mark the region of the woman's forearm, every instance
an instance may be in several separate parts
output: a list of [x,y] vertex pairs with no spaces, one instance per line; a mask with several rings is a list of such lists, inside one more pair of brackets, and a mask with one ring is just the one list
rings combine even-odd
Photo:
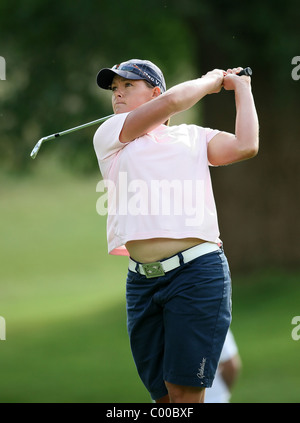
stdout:
[[235,134],[240,149],[245,152],[246,155],[252,156],[256,154],[258,150],[259,138],[259,128],[258,119],[250,85],[246,84],[240,84],[236,88],[235,92],[236,110],[236,115]]
[[223,71],[217,70],[208,73],[200,78],[185,82],[177,85],[168,90],[164,95],[166,96],[170,96],[170,99],[174,114],[184,111],[192,107],[205,96],[212,93],[216,93],[220,91],[222,87],[223,75]]
[[258,153],[259,135],[258,119],[257,115],[251,89],[251,81],[249,77],[245,76],[237,76],[236,73],[242,69],[238,68],[233,71],[229,70],[224,78],[223,83],[225,90],[235,90],[236,111],[235,134],[225,132],[221,132],[212,139],[208,146],[208,158],[210,163],[216,166],[225,165],[254,157]]

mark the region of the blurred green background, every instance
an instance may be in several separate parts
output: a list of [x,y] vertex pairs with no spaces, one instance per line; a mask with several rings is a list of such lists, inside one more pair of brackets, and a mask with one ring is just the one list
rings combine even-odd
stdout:
[[[300,315],[299,186],[299,104],[300,80],[292,79],[292,58],[300,55],[299,10],[297,2],[255,1],[235,5],[224,1],[165,0],[118,2],[80,0],[76,2],[2,0],[0,4],[0,55],[6,60],[6,80],[0,80],[0,175],[1,179],[0,314],[6,321],[6,341],[0,341],[0,402],[149,402],[149,397],[138,377],[131,356],[126,329],[125,294],[127,258],[107,256],[105,218],[96,214],[97,186],[100,176],[92,142],[95,126],[44,145],[35,162],[28,157],[38,138],[111,114],[110,94],[97,89],[95,78],[99,69],[133,57],[150,59],[162,68],[169,87],[184,80],[197,77],[216,67],[251,66],[254,73],[252,82],[260,123],[261,152],[254,160],[211,170],[221,229],[221,235],[231,267],[233,282],[233,330],[243,363],[241,376],[233,391],[232,402],[300,402],[299,342],[292,339],[292,317]],[[189,113],[177,116],[171,123],[194,123],[234,132],[234,102],[232,93],[223,92],[206,98]]]

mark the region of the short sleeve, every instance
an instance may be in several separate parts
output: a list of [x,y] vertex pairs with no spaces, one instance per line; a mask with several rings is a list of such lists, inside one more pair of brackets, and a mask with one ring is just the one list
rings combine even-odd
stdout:
[[220,131],[218,130],[213,129],[209,128],[203,128],[205,129],[206,139],[206,143],[208,144],[216,135],[220,133]]
[[124,124],[126,118],[129,113],[121,113],[123,114],[118,114],[109,119],[100,126],[97,130],[94,136],[93,142],[95,151],[99,162],[104,160],[116,153],[126,145],[126,143],[121,143],[119,139],[120,134]]
[[[217,135],[221,132],[219,130],[215,130],[210,128],[204,128],[206,137],[206,144],[208,145],[211,140]],[[214,167],[216,167],[213,165],[208,161],[209,166]]]

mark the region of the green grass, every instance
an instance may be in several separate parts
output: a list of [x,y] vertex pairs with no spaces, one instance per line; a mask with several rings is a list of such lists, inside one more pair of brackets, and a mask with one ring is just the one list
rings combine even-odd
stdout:
[[234,390],[232,402],[300,402],[300,369],[299,365],[300,349],[300,341],[293,340],[291,334],[293,327],[291,323],[293,316],[300,316],[300,274],[299,270],[287,271],[280,269],[274,269],[254,272],[250,275],[236,278],[233,282],[233,297],[234,303],[232,328],[237,339],[241,356],[243,361],[243,370],[239,381]]
[[[0,341],[0,402],[149,402],[149,397],[137,375],[130,351],[126,328],[125,296],[126,258],[108,256],[106,242],[106,223],[104,218],[97,215],[96,210],[98,176],[76,179],[38,158],[32,165],[38,169],[32,177],[23,178],[1,176],[1,241],[0,250],[1,258],[0,315],[6,318],[7,341]],[[233,275],[233,330],[237,340],[243,363],[242,375],[233,392],[232,402],[300,402],[299,369],[300,341],[292,341],[292,317],[299,314],[300,271],[287,272],[274,269],[254,272],[247,275]]]

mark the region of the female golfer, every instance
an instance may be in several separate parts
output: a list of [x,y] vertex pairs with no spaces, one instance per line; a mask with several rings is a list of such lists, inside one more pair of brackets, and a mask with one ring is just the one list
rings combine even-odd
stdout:
[[[150,61],[133,59],[110,68],[101,69],[96,79],[99,87],[112,90],[112,106],[115,115],[103,124],[95,133],[94,144],[102,175],[108,189],[108,211],[107,232],[109,254],[129,254],[129,266],[126,291],[128,329],[133,357],[141,379],[155,402],[195,403],[204,402],[205,388],[211,387],[231,318],[231,283],[228,265],[219,236],[217,216],[208,166],[225,165],[253,157],[258,153],[258,121],[251,90],[250,77],[236,75],[242,68],[224,70],[213,70],[200,78],[182,83],[167,90],[162,72]],[[223,88],[235,91],[236,111],[235,135],[193,125],[167,126],[170,117],[192,107],[207,94],[218,93]]]

